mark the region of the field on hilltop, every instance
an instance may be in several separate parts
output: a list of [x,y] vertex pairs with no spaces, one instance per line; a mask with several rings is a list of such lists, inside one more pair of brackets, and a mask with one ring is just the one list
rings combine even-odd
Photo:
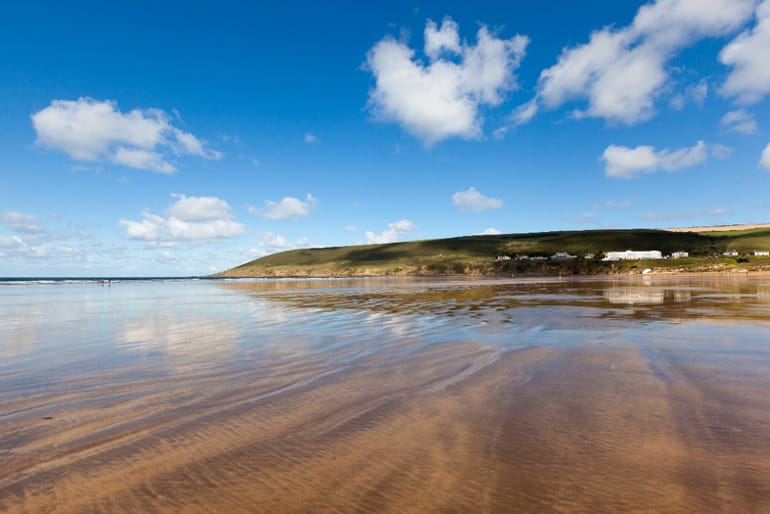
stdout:
[[[289,250],[260,258],[215,275],[219,277],[408,275],[438,275],[461,274],[472,275],[547,274],[587,274],[632,272],[641,267],[656,267],[662,271],[682,268],[686,271],[708,269],[758,269],[770,264],[770,260],[750,256],[755,249],[770,249],[770,227],[732,231],[678,231],[645,229],[568,231],[516,234],[470,236],[383,244]],[[680,251],[689,252],[691,258],[648,261],[608,262],[600,260],[606,251],[640,250],[659,250],[665,255]],[[568,261],[538,260],[532,257],[550,257],[559,252],[566,252],[577,257]],[[741,255],[735,259],[721,256],[727,250],[737,250]],[[497,260],[498,256],[509,256],[511,260]]]

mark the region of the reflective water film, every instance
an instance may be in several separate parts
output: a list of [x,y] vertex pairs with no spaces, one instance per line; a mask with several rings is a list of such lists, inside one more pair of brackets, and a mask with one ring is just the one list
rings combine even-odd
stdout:
[[542,512],[697,511],[770,512],[770,277],[695,276],[580,279],[503,279],[187,280],[95,282],[0,282],[0,512]]

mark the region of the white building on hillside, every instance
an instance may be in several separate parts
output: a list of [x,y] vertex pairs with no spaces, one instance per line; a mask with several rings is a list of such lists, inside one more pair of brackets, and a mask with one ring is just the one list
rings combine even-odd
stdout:
[[656,259],[662,259],[663,257],[661,251],[656,250],[644,251],[639,251],[627,250],[622,252],[606,252],[605,256],[603,260],[606,261],[631,260]]
[[689,252],[685,251],[678,251],[676,252],[672,252],[670,256],[670,258],[674,259],[685,258],[689,257]]
[[755,250],[754,252],[754,256],[770,256],[770,251],[764,250]]

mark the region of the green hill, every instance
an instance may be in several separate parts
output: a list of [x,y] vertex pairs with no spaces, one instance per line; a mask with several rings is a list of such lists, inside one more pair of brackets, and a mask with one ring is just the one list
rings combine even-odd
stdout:
[[[679,232],[645,229],[628,230],[597,230],[473,236],[384,244],[292,250],[263,257],[215,275],[219,277],[409,275],[441,275],[445,274],[508,275],[512,273],[539,273],[584,274],[629,272],[639,268],[650,267],[661,269],[691,270],[744,268],[756,269],[770,263],[770,259],[748,257],[756,249],[770,249],[770,229],[743,230],[712,232]],[[691,258],[647,261],[604,262],[600,258],[608,251],[628,250],[659,250],[665,255],[679,251],[688,251]],[[549,257],[558,252],[568,252],[578,258],[564,262],[532,259],[532,257]],[[721,253],[734,249],[743,254],[737,258],[724,258]],[[511,260],[496,261],[498,256],[511,256]],[[525,254],[530,259],[515,259]]]

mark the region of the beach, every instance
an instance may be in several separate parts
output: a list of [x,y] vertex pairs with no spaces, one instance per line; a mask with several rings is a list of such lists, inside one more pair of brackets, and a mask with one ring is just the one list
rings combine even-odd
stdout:
[[92,284],[5,287],[0,293],[4,321],[0,328],[0,510],[11,512],[521,512],[717,511],[754,512],[770,510],[769,349],[770,282],[765,279],[711,277],[563,280],[456,280],[396,279],[289,281],[214,281],[122,284],[103,289]]

